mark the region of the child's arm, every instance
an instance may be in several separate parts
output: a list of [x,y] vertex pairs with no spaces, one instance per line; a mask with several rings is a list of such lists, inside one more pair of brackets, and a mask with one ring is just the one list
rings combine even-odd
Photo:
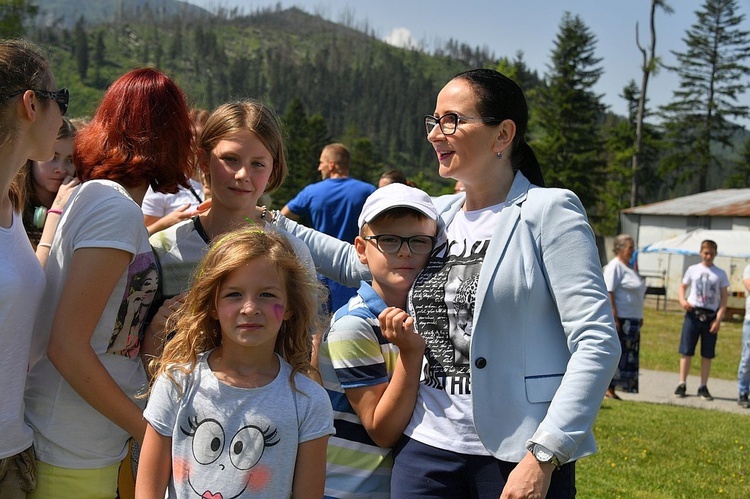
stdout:
[[295,466],[292,488],[292,499],[305,499],[310,498],[319,499],[323,497],[326,471],[326,453],[329,436],[326,436],[318,438],[299,444]]
[[724,286],[725,287],[721,287],[720,296],[720,304],[715,318],[713,322],[710,327],[710,333],[714,334],[718,333],[723,319],[726,313],[727,306],[728,300],[728,287]]
[[171,463],[171,449],[172,439],[158,433],[151,425],[147,425],[144,441],[141,449],[135,491],[135,497],[139,499],[163,499],[168,486],[172,468]]
[[385,337],[399,348],[399,354],[392,377],[389,382],[367,387],[355,388],[345,390],[348,399],[369,435],[378,446],[386,448],[394,447],[401,436],[410,419],[413,412],[419,386],[420,375],[425,346],[424,339],[413,330],[414,320],[403,310],[393,307],[388,307],[379,316],[381,331]]
[[77,187],[80,183],[77,178],[66,175],[58,191],[50,209],[52,212],[48,211],[44,226],[39,242],[42,245],[37,245],[35,252],[42,268],[46,268],[47,260],[48,262],[52,242],[63,211],[68,200]]
[[65,379],[88,404],[133,436],[138,442],[142,442],[146,424],[141,410],[118,385],[101,362],[90,342],[97,324],[116,285],[130,263],[131,253],[117,249],[105,248],[81,248],[74,252],[63,290],[53,321],[48,348],[48,357]]
[[681,308],[687,311],[691,310],[692,306],[687,302],[686,295],[686,291],[689,285],[690,284],[681,283],[678,290],[678,297]]

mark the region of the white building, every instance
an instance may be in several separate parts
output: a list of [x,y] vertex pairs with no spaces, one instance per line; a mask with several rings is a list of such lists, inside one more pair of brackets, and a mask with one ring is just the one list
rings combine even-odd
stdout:
[[[716,190],[622,210],[620,216],[621,232],[629,234],[634,238],[637,248],[642,248],[650,244],[684,234],[697,229],[750,231],[750,188]],[[649,286],[665,286],[668,299],[678,300],[678,289],[685,270],[688,266],[700,262],[700,257],[696,256],[667,253],[638,253],[638,268],[642,275],[646,275]],[[745,291],[742,281],[743,270],[750,260],[743,258],[737,258],[718,256],[713,263],[726,271],[730,279],[730,308],[744,310],[744,301]]]

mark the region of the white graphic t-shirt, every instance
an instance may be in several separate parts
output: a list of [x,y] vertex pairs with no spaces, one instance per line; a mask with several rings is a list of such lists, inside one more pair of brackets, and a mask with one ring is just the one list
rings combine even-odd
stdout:
[[139,356],[140,344],[145,326],[144,321],[158,285],[158,274],[140,208],[119,184],[106,180],[90,180],[81,185],[66,206],[53,241],[46,270],[47,286],[35,327],[26,392],[26,420],[34,430],[34,445],[37,457],[42,462],[67,468],[86,469],[105,467],[119,462],[125,456],[128,433],[84,401],[60,374],[48,358],[46,349],[53,320],[68,276],[75,251],[86,248],[117,249],[131,254],[131,261],[112,291],[93,331],[90,345],[112,378],[132,401],[142,407],[146,402],[135,395],[146,388],[146,375]]
[[311,379],[297,372],[294,377],[296,391],[290,383],[291,366],[279,357],[280,369],[274,380],[267,385],[255,388],[240,388],[222,382],[213,373],[208,362],[210,351],[200,356],[194,369],[187,376],[175,368],[173,372],[180,388],[164,374],[156,380],[144,416],[158,433],[172,439],[172,474],[169,485],[169,497],[238,498],[290,498],[298,445],[334,433],[331,404],[323,388]]
[[409,437],[435,447],[465,454],[490,455],[479,439],[474,426],[472,412],[469,354],[474,322],[474,307],[480,270],[493,233],[496,228],[503,203],[471,212],[459,211],[446,230],[448,243],[435,249],[435,255],[416,281],[410,294],[409,305],[410,312],[415,318],[417,330],[425,339],[427,345],[420,388],[414,414],[404,433]]
[[708,267],[700,263],[688,267],[683,278],[682,283],[690,286],[690,291],[687,301],[695,307],[705,308],[717,311],[721,301],[721,288],[729,287],[729,281],[726,273],[721,269],[714,265]]

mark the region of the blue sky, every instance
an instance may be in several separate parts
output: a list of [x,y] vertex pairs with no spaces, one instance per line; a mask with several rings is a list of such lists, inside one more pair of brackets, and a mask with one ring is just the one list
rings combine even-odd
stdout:
[[[635,26],[638,21],[642,46],[647,47],[649,43],[649,22],[650,0],[429,0],[278,0],[187,0],[202,6],[240,6],[249,11],[261,6],[296,6],[334,21],[347,17],[374,30],[377,37],[398,43],[411,42],[429,46],[452,38],[473,46],[486,47],[497,56],[514,57],[517,51],[523,51],[525,60],[529,67],[538,71],[541,77],[545,73],[564,12],[579,15],[597,39],[596,55],[602,59],[603,74],[595,88],[612,111],[622,115],[626,115],[626,102],[618,96],[631,78],[640,84],[641,55],[635,44]],[[695,11],[701,7],[703,0],[668,0],[675,12],[669,15],[659,10],[656,17],[657,53],[665,64],[676,63],[670,50],[684,51],[686,31],[696,22]],[[649,82],[648,95],[652,106],[668,103],[678,85],[677,76],[666,70],[662,70]],[[750,8],[746,2],[740,0],[740,14],[746,14],[742,29],[750,31]],[[750,93],[741,97],[743,102],[750,100]],[[744,124],[747,129],[750,123],[747,119]]]

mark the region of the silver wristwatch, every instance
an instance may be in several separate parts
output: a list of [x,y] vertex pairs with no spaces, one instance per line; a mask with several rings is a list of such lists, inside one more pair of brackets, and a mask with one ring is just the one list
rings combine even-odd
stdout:
[[531,444],[528,449],[540,463],[552,463],[558,470],[560,467],[560,462],[556,455],[545,447],[539,444]]

